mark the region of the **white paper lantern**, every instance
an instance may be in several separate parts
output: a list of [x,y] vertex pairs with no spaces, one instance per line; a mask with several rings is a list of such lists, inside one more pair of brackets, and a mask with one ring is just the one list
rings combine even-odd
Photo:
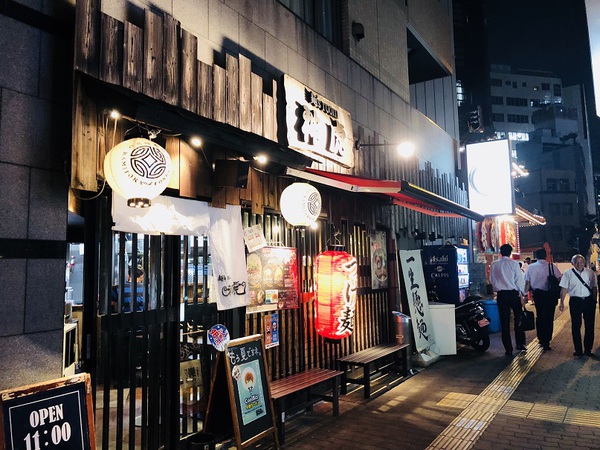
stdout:
[[295,226],[308,226],[314,223],[318,218],[321,211],[321,197],[319,191],[312,185],[305,183],[294,183],[285,188],[281,195],[280,202],[280,206],[282,214],[286,221]]
[[104,162],[104,171],[106,180],[116,194],[127,199],[128,205],[132,207],[147,207],[151,205],[151,200],[161,194],[169,184],[172,172],[172,163],[169,155],[164,148],[152,141],[142,138],[134,138],[125,141],[112,148],[106,156]]

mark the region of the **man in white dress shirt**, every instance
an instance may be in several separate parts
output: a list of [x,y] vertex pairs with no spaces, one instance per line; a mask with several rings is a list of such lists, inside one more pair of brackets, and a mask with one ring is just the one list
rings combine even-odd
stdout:
[[528,266],[528,270],[525,274],[525,288],[526,292],[533,291],[533,297],[535,304],[537,316],[536,330],[539,342],[545,351],[551,350],[550,343],[553,333],[553,325],[556,306],[558,302],[558,297],[553,299],[548,283],[548,279],[551,269],[555,278],[559,281],[562,275],[558,267],[552,263],[546,261],[547,254],[546,249],[543,248],[536,250],[535,255],[538,261]]
[[[560,281],[561,295],[559,307],[560,311],[564,311],[564,300],[567,293],[570,295],[569,306],[572,328],[572,335],[574,347],[574,356],[595,356],[592,352],[594,337],[595,312],[597,297],[597,278],[595,273],[590,269],[585,267],[585,259],[581,254],[577,254],[572,257],[571,262],[574,267],[573,269],[565,271]],[[581,328],[582,321],[582,316],[585,328],[582,348]]]
[[503,344],[505,348],[505,355],[511,355],[513,351],[512,341],[510,333],[510,313],[512,308],[514,319],[514,328],[516,348],[521,351],[525,351],[525,332],[522,327],[521,321],[522,317],[522,313],[525,303],[525,285],[523,273],[517,261],[510,259],[512,251],[512,245],[505,244],[500,247],[500,253],[502,257],[498,260],[493,262],[490,269],[490,280],[497,295],[497,299]]

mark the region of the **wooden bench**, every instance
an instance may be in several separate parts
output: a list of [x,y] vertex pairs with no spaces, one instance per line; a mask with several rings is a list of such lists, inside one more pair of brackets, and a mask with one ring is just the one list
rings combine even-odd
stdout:
[[[408,376],[409,360],[409,344],[401,344],[391,343],[389,344],[383,344],[366,349],[346,356],[338,359],[338,364],[343,373],[342,378],[341,392],[345,395],[347,392],[347,383],[350,382],[364,386],[364,398],[369,398],[371,394],[370,377],[372,373],[372,364],[390,356],[395,360],[381,367],[377,367],[377,370],[396,364],[400,359],[402,363],[404,376]],[[348,371],[353,366],[363,367],[363,376],[359,378],[348,378]],[[402,353],[401,358],[398,357],[398,353]]]
[[[314,368],[279,379],[271,382],[271,394],[276,412],[279,441],[282,446],[285,442],[285,416],[286,408],[285,401],[287,396],[305,390],[307,391],[307,399],[305,404],[310,404],[311,400],[315,398],[332,402],[333,406],[333,416],[339,416],[339,390],[341,371],[325,369]],[[324,395],[311,392],[311,388],[318,385],[329,381],[333,381],[332,395]]]

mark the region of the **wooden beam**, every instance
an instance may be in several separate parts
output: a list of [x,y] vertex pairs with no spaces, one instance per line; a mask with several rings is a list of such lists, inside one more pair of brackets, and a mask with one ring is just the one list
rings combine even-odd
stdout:
[[109,83],[116,85],[122,85],[122,71],[124,28],[123,23],[103,13],[101,16],[101,35],[102,33],[100,58],[101,62],[100,69],[100,79]]
[[252,129],[251,92],[251,60],[242,55],[239,55],[239,113],[240,119],[239,128],[245,131],[251,131]]
[[98,52],[99,48],[100,6],[100,0],[80,0],[76,2],[75,19],[75,51],[74,63],[75,69],[94,77],[98,78],[99,62]]
[[239,127],[240,118],[239,91],[239,66],[238,59],[228,53],[226,56],[226,123],[235,127]]
[[168,14],[164,14],[163,21],[163,57],[164,67],[162,72],[163,78],[163,101],[171,105],[179,106],[179,82],[180,78],[179,69],[180,65],[179,60],[179,48],[178,44],[179,36],[179,22],[172,16]]
[[142,92],[143,82],[142,84],[143,62],[143,30],[129,22],[125,23],[124,38],[123,73],[123,87],[138,93]]
[[163,100],[163,46],[164,42],[163,35],[163,18],[147,9],[145,11],[144,41],[143,82],[143,93],[148,96],[155,99]]
[[195,113],[197,112],[198,96],[198,76],[197,45],[197,37],[185,30],[181,30],[182,36],[181,67],[182,67],[181,86],[181,100],[180,104],[182,108]]

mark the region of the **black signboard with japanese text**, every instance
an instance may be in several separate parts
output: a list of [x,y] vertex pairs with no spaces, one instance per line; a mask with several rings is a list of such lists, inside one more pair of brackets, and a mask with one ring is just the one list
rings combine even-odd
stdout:
[[212,381],[205,426],[205,431],[221,436],[227,434],[234,433],[238,448],[242,448],[272,433],[278,447],[273,406],[271,396],[269,376],[266,369],[266,355],[262,335],[251,336],[230,341],[225,351],[218,354],[217,359],[217,364]]
[[2,425],[0,432],[0,450],[39,450],[44,449],[95,450],[95,439],[90,374],[78,375],[25,386],[0,392],[0,414]]

